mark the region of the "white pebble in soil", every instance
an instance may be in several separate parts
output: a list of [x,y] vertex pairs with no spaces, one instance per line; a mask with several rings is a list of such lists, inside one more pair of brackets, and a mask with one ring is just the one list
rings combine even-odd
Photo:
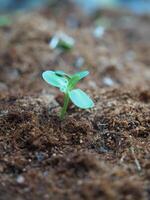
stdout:
[[19,175],[16,179],[17,183],[21,184],[24,183],[25,179],[22,175]]
[[105,28],[102,26],[98,26],[94,29],[93,33],[93,37],[97,39],[98,39],[102,38],[105,32]]
[[112,86],[115,85],[115,82],[112,78],[108,77],[104,77],[103,79],[103,83],[108,86]]
[[85,61],[86,60],[82,57],[81,56],[77,57],[75,61],[74,66],[79,69],[80,68],[84,65]]

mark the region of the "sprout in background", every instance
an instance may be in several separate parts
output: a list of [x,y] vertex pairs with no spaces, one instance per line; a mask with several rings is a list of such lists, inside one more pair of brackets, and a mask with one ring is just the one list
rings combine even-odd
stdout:
[[65,34],[65,33],[59,32],[61,33],[58,33],[52,37],[51,41],[50,41],[49,45],[51,49],[57,49],[57,48],[64,51],[69,50],[70,50],[74,47],[75,43],[75,40],[71,37]]
[[66,74],[65,72],[61,71],[44,71],[42,75],[43,79],[49,84],[50,84],[55,87],[57,87],[59,88],[61,92],[65,93],[64,101],[64,105],[62,109],[61,108],[60,118],[63,119],[68,107],[69,99],[78,107],[84,109],[92,108],[94,105],[94,104],[90,97],[84,92],[80,89],[74,89],[76,85],[79,81],[80,80],[88,75],[89,73],[88,71],[84,71],[78,72],[73,75]]

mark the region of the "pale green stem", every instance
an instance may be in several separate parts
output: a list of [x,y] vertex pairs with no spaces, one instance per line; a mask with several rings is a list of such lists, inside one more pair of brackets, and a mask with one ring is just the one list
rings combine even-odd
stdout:
[[62,119],[63,119],[67,110],[68,105],[69,101],[69,97],[68,93],[66,93],[64,99],[64,104],[61,110],[60,117]]

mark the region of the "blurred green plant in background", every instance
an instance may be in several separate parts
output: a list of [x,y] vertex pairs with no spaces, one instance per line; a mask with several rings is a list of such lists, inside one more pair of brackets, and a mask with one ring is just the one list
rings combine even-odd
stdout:
[[4,26],[8,26],[12,24],[12,21],[10,17],[6,15],[0,15],[0,27]]

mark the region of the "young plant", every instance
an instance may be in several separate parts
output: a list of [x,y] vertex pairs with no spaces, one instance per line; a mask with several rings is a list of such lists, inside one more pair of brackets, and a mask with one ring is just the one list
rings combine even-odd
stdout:
[[65,94],[64,99],[64,104],[61,110],[60,117],[62,119],[63,119],[67,110],[69,99],[78,107],[84,109],[92,108],[94,105],[94,104],[90,97],[84,92],[80,89],[74,89],[79,81],[83,78],[87,76],[89,73],[88,71],[84,71],[78,72],[73,75],[66,74],[64,71],[44,71],[42,75],[43,78],[47,83],[60,89],[60,91],[64,93]]
[[68,51],[72,49],[73,48],[75,44],[75,40],[73,38],[62,32],[58,32],[60,33],[56,33],[52,38],[49,44],[50,48],[53,49],[59,49],[64,52],[64,51]]

